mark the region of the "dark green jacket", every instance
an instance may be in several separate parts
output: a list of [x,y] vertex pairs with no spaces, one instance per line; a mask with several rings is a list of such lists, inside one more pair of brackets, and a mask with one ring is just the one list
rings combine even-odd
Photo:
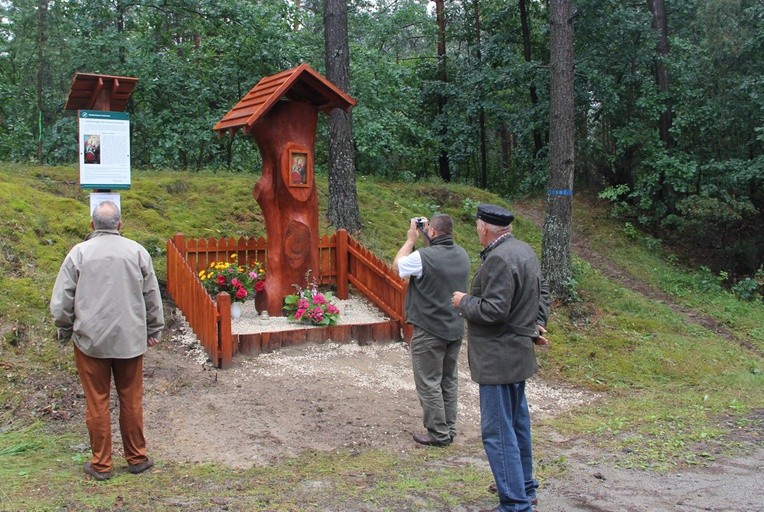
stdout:
[[459,307],[460,314],[467,320],[469,365],[472,379],[479,384],[497,385],[524,381],[536,373],[537,367],[533,339],[538,336],[537,325],[546,325],[549,309],[549,296],[547,284],[541,273],[539,260],[532,248],[509,234],[489,250],[484,252],[484,261],[475,274],[469,295],[464,296]]

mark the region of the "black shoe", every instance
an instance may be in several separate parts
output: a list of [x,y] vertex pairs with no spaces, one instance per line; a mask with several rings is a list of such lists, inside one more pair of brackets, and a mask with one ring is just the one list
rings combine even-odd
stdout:
[[128,471],[133,474],[138,474],[143,472],[152,467],[154,463],[152,459],[147,457],[145,461],[137,464],[129,465]]
[[435,439],[428,433],[414,433],[413,436],[414,441],[420,444],[428,446],[440,446],[438,447],[448,446],[452,441],[439,441]]
[[92,462],[87,462],[83,468],[84,473],[90,476],[98,481],[104,481],[109,479],[113,476],[111,471],[105,472],[100,472],[95,470],[92,466]]

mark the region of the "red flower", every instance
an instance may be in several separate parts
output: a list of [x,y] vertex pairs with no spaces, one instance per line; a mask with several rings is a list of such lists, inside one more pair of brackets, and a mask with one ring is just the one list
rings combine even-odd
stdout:
[[265,288],[265,283],[263,280],[259,280],[256,284],[255,286],[255,290],[256,292],[260,292],[264,290]]
[[240,286],[241,287],[238,287],[235,294],[236,298],[240,299],[244,299],[247,295],[248,294],[246,289],[245,288]]
[[226,277],[222,275],[219,274],[217,277],[217,281],[218,285],[225,285],[227,282]]

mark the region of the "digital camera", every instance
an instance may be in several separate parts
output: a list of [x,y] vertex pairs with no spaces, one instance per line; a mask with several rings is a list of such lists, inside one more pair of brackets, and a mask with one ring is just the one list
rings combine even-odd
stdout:
[[426,218],[424,217],[415,217],[410,220],[416,221],[415,222],[416,228],[419,229],[423,229]]

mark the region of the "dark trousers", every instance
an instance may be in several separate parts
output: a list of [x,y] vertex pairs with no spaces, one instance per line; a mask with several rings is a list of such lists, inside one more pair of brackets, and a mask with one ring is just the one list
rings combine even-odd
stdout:
[[414,379],[418,395],[423,411],[423,423],[432,437],[438,441],[446,443],[451,442],[456,435],[457,406],[458,392],[457,362],[462,340],[448,341],[433,335],[415,325],[411,345],[411,351]]
[[112,447],[111,420],[109,408],[112,373],[119,401],[119,422],[125,457],[129,465],[141,463],[147,459],[146,444],[143,429],[143,410],[142,405],[143,383],[143,355],[130,359],[92,358],[81,351],[74,345],[75,361],[86,402],[86,423],[89,434],[92,453],[91,463],[94,470],[101,472],[112,471]]

